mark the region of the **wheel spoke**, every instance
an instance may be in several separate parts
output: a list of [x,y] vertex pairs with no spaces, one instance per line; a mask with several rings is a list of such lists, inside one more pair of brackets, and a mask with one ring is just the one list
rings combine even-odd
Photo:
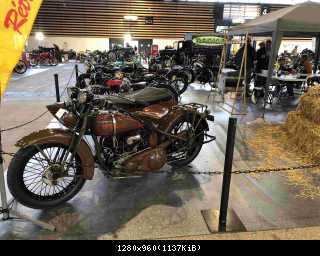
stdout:
[[[68,147],[51,146],[43,147],[45,146],[35,145],[37,152],[30,158],[25,167],[22,179],[25,189],[37,197],[41,197],[54,200],[71,191],[77,183],[81,177],[80,173],[79,173],[81,165],[78,161],[76,156],[71,162],[71,153],[68,153]],[[44,182],[44,178],[43,175],[47,175],[47,171],[50,175],[46,178],[53,176],[51,182],[55,182],[58,184],[52,186]],[[69,165],[68,173],[63,174],[63,169],[59,169],[59,163],[60,165],[65,158],[65,166],[60,168],[64,168]],[[58,164],[58,168],[54,167]]]
[[35,145],[35,146],[39,152],[44,158],[49,164],[51,162],[50,159],[41,148],[37,145]]

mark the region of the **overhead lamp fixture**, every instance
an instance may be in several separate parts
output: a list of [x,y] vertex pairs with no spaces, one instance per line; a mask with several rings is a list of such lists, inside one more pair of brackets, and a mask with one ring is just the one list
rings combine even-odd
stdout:
[[36,32],[35,37],[38,41],[42,41],[46,38],[45,37],[43,33],[44,32]]
[[128,15],[126,16],[124,16],[124,20],[129,21],[137,21],[138,20],[138,16]]

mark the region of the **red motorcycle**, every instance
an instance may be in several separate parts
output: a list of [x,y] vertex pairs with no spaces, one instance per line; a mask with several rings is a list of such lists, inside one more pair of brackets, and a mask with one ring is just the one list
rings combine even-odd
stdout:
[[53,48],[52,50],[44,51],[34,51],[34,52],[30,54],[30,65],[34,67],[35,66],[44,65],[57,66],[58,64],[58,59],[55,53],[55,51]]

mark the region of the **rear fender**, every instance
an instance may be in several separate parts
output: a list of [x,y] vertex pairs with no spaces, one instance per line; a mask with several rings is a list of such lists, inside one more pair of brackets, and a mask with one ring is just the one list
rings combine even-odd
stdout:
[[[60,129],[47,129],[37,132],[33,133],[23,138],[16,143],[16,146],[20,148],[25,148],[33,145],[52,144],[56,143],[68,146],[70,145],[72,140],[73,134],[68,131]],[[94,175],[95,163],[92,151],[86,142],[82,140],[79,147],[77,152],[81,160],[84,165],[83,170],[83,177],[88,180],[92,180]]]
[[177,109],[172,111],[166,116],[162,119],[161,120],[160,124],[159,129],[167,133],[168,132],[172,129],[172,125],[182,117],[187,118],[192,118],[198,126],[198,123],[202,126],[205,131],[209,131],[210,129],[207,120],[199,113],[185,111],[185,110],[177,108]]

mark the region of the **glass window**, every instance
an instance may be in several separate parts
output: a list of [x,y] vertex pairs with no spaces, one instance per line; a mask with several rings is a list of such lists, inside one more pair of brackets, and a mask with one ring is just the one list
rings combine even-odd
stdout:
[[260,9],[258,5],[247,5],[229,4],[225,4],[224,7],[224,20],[232,20],[233,24],[243,23],[249,20],[250,20],[254,19],[258,17],[260,13],[259,14]]

